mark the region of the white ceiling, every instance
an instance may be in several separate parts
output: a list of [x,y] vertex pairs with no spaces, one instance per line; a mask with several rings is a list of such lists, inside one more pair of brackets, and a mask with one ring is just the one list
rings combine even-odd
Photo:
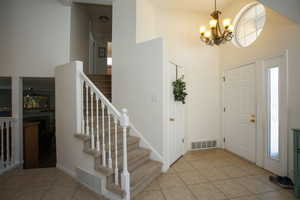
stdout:
[[[177,9],[187,10],[203,12],[208,13],[212,12],[214,9],[214,0],[151,0],[156,6],[164,8]],[[217,0],[217,8],[220,9],[221,9],[232,3],[235,0]]]

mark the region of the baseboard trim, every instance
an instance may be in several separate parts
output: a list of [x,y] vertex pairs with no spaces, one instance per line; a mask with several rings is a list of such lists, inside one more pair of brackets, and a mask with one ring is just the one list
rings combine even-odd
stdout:
[[57,162],[56,168],[57,168],[61,170],[69,175],[74,178],[76,178],[76,172],[70,169],[69,169],[58,163]]

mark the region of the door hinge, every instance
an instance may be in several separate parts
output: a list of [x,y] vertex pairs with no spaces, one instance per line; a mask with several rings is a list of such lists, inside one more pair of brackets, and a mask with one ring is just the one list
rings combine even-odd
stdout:
[[226,142],[225,136],[223,139],[224,143]]
[[223,111],[226,112],[226,107],[224,107]]

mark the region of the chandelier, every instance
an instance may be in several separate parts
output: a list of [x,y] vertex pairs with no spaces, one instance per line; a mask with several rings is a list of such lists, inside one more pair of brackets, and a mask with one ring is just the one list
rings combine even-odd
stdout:
[[231,23],[231,19],[224,19],[223,22],[223,30],[221,29],[220,22],[220,17],[222,13],[218,10],[217,9],[217,4],[216,0],[215,1],[215,8],[214,12],[211,13],[211,16],[213,19],[209,21],[209,30],[207,30],[205,26],[201,26],[200,28],[200,32],[201,36],[200,35],[201,40],[207,44],[208,45],[214,46],[215,45],[219,46],[221,44],[232,40],[233,36],[234,27]]

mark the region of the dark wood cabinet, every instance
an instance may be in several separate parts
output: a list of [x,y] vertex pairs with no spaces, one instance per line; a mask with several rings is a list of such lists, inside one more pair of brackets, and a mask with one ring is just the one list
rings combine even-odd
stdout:
[[39,166],[39,123],[37,122],[33,122],[35,123],[24,123],[23,129],[24,149],[24,169],[38,168]]

